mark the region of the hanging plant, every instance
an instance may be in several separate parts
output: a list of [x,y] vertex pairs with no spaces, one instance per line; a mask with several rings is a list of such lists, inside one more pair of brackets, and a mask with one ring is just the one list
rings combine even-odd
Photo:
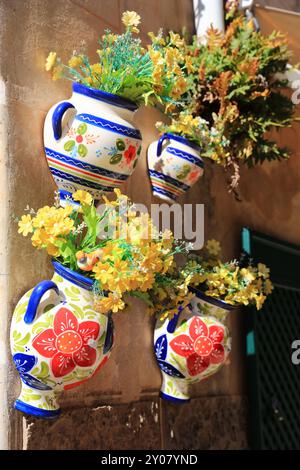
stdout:
[[151,217],[147,214],[137,215],[132,204],[119,190],[115,190],[116,200],[111,202],[103,195],[102,213],[98,213],[92,196],[87,191],[79,190],[72,194],[73,204],[67,203],[65,207],[59,207],[58,201],[52,207],[46,206],[35,211],[28,208],[30,213],[23,215],[19,221],[19,232],[25,236],[30,235],[32,244],[36,249],[45,249],[54,261],[90,279],[93,284],[94,298],[94,308],[101,313],[116,312],[125,308],[124,294],[131,294],[140,297],[154,285],[156,275],[163,276],[171,268],[175,254],[188,250],[191,246],[183,242],[176,241],[170,231],[159,233],[153,224]]
[[188,90],[184,97],[184,106],[169,106],[166,112],[172,119],[171,124],[156,123],[161,134],[171,134],[185,138],[197,145],[201,150],[200,155],[211,160],[227,169],[234,170],[228,189],[236,193],[239,181],[239,165],[246,164],[249,168],[264,161],[281,160],[289,158],[289,152],[268,137],[267,133],[273,129],[279,129],[292,126],[295,105],[283,91],[287,86],[287,80],[281,78],[286,69],[291,53],[288,49],[286,37],[278,31],[266,36],[254,29],[253,22],[242,17],[229,14],[225,34],[211,27],[207,32],[205,42],[200,42],[196,36],[191,44],[183,43],[182,53],[185,57]]
[[261,308],[266,298],[272,292],[272,284],[269,278],[269,270],[262,262],[255,266],[248,260],[243,259],[239,261],[223,262],[220,258],[220,243],[214,240],[209,240],[199,256],[188,259],[183,265],[173,264],[173,271],[169,270],[164,276],[157,275],[155,284],[148,294],[152,304],[149,311],[157,316],[154,337],[154,350],[157,362],[162,374],[161,398],[182,403],[189,400],[188,385],[206,379],[216,373],[226,362],[231,349],[231,340],[230,333],[226,325],[226,318],[228,313],[233,313],[236,306],[247,305],[254,305],[257,309]]
[[181,96],[186,90],[186,80],[179,64],[180,57],[173,56],[171,62],[169,58],[171,49],[163,48],[163,54],[155,47],[142,48],[141,40],[134,36],[139,33],[140,16],[135,11],[125,11],[122,16],[122,22],[125,27],[125,32],[121,34],[115,34],[107,29],[99,42],[99,46],[97,50],[98,62],[92,63],[86,54],[84,46],[74,53],[65,65],[55,52],[50,52],[45,65],[46,70],[51,72],[53,80],[65,78],[77,83],[123,97],[139,105],[144,104],[169,103],[177,103]]
[[184,264],[174,261],[171,269],[162,275],[157,274],[152,289],[147,293],[149,306],[149,313],[155,315],[161,320],[170,319],[190,303],[197,290],[201,292],[207,297],[214,298],[230,306],[249,305],[254,305],[257,309],[261,309],[267,297],[272,291],[273,287],[269,277],[269,270],[262,262],[255,266],[251,261],[242,257],[239,261],[235,260],[223,262],[220,257],[221,248],[219,242],[215,240],[208,240],[199,255],[190,254]]

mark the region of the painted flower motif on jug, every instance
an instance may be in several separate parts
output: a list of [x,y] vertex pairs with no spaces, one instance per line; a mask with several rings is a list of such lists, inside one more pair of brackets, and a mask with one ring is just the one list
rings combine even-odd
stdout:
[[217,365],[223,363],[225,356],[225,352],[222,343],[226,332],[222,326],[216,325],[207,326],[199,317],[194,317],[189,327],[189,334],[181,334],[177,336],[170,341],[170,348],[178,355],[186,358],[186,366],[188,371],[191,376],[195,376],[203,372],[211,365]]
[[[141,144],[133,145],[132,141],[126,138],[117,138],[115,144],[110,147],[104,147],[105,153],[110,157],[108,162],[112,165],[118,165],[118,168],[122,169],[123,168],[129,167],[135,168],[139,156],[141,152]],[[99,149],[97,155],[99,157],[103,154]]]
[[54,377],[62,377],[72,372],[76,365],[82,367],[90,367],[96,362],[96,352],[95,345],[100,332],[100,327],[98,323],[93,321],[87,321],[79,322],[74,314],[68,308],[60,308],[55,315],[53,323],[53,328],[49,328],[43,331],[33,338],[32,345],[40,355],[46,358],[51,358],[50,366]]
[[70,156],[74,158],[79,157],[83,158],[87,156],[88,152],[88,145],[95,143],[99,137],[99,136],[92,134],[87,133],[88,127],[86,123],[82,123],[76,127],[78,128],[72,127],[68,131],[67,135],[70,139],[65,142],[64,146],[64,150],[70,153]]
[[[182,165],[176,164],[174,164],[174,160],[173,157],[171,158],[166,158],[166,162],[171,166],[171,169],[175,170],[176,174],[175,175],[178,180],[182,182],[191,186],[196,182],[203,172],[202,169],[198,168],[187,163]],[[168,172],[167,167],[166,170],[167,174]]]
[[29,373],[34,367],[38,359],[34,356],[20,353],[16,353],[13,357],[14,362],[22,380],[25,384],[34,389],[41,390],[51,390],[51,387],[29,374]]

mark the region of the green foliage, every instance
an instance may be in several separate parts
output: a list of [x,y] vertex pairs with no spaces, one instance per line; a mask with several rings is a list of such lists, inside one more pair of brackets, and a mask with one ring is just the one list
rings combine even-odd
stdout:
[[[229,21],[224,34],[212,28],[207,31],[205,43],[199,43],[199,39],[195,37],[192,44],[186,47],[185,54],[189,56],[192,70],[189,74],[193,79],[185,96],[187,105],[177,109],[171,116],[173,120],[171,125],[160,130],[177,133],[193,140],[202,148],[202,155],[225,167],[231,166],[235,173],[232,180],[232,190],[237,185],[239,177],[239,164],[244,163],[250,167],[265,161],[287,159],[290,153],[268,137],[268,132],[273,130],[291,126],[295,107],[288,94],[283,91],[288,81],[279,78],[285,69],[292,53],[288,50],[286,38],[278,31],[266,36],[253,29],[253,24],[241,16],[237,16],[233,7],[228,14]],[[189,115],[195,121],[188,121]]]
[[[273,32],[270,36],[265,36],[258,32],[242,17],[233,19],[222,38],[213,28],[207,32],[207,45],[198,45],[195,38],[192,49],[196,55],[194,63],[200,73],[200,78],[196,86],[197,91],[195,112],[206,119],[229,140],[227,159],[241,160],[250,166],[268,160],[287,158],[287,153],[285,149],[279,149],[276,143],[266,138],[265,134],[273,128],[279,128],[291,125],[294,108],[293,104],[289,97],[284,95],[281,90],[286,83],[273,77],[277,73],[284,72],[290,56],[285,39],[279,32]],[[228,116],[228,110],[232,110],[231,117]]]

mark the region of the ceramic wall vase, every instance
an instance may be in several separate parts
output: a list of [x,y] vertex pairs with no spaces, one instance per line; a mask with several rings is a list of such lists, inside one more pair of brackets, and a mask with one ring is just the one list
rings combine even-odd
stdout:
[[62,203],[73,191],[80,189],[88,190],[97,201],[102,193],[109,192],[123,184],[134,171],[141,149],[142,138],[140,131],[133,126],[133,115],[137,107],[134,103],[119,96],[88,87],[77,83],[73,83],[73,93],[70,99],[54,105],[49,111],[46,117],[44,127],[44,144],[46,156],[50,170],[59,189]]
[[61,391],[75,387],[86,381],[97,373],[106,363],[113,345],[113,324],[110,316],[103,315],[93,310],[92,280],[63,266],[57,262],[53,262],[54,274],[51,280],[43,281],[23,296],[17,305],[13,315],[11,327],[11,349],[15,365],[20,375],[22,383],[21,393],[15,403],[15,408],[26,413],[45,418],[54,418],[59,414],[60,410],[57,400]]
[[200,156],[201,149],[192,142],[182,137],[171,134],[163,134],[159,140],[152,143],[148,149],[148,169],[153,193],[155,196],[167,201],[172,202],[187,191],[202,176],[204,165],[203,160]]
[[176,402],[183,403],[189,400],[189,385],[205,379],[216,373],[226,361],[231,348],[231,340],[228,329],[225,324],[227,314],[233,307],[219,300],[207,296],[195,289],[191,289],[195,295],[189,306],[174,316],[172,320],[157,321],[154,336],[154,347],[156,358],[162,374],[162,385],[160,394],[162,398]]

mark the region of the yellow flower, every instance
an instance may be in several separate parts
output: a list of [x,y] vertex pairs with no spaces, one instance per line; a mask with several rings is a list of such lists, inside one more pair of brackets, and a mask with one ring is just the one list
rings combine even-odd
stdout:
[[63,74],[63,70],[61,65],[54,67],[52,73],[52,80],[55,81],[61,78],[62,78]]
[[44,206],[37,211],[37,214],[35,218],[34,218],[32,222],[34,228],[41,228],[45,226],[47,219],[51,217],[55,213],[56,209],[54,207]]
[[24,236],[27,236],[28,234],[33,232],[32,219],[30,215],[29,214],[27,215],[23,215],[18,223],[19,229],[18,228],[18,233],[20,233]]
[[243,278],[248,282],[253,282],[251,281],[255,280],[255,275],[250,270],[246,268],[242,268],[240,272]]
[[257,310],[260,310],[261,309],[266,298],[266,296],[262,294],[260,294],[260,295],[256,297],[256,306]]
[[81,204],[90,205],[92,204],[93,199],[90,193],[84,190],[78,190],[72,194],[72,196],[75,201],[79,201]]
[[69,60],[68,63],[69,67],[74,68],[78,67],[83,64],[83,61],[81,56],[77,55],[73,55]]
[[188,73],[193,73],[195,71],[195,67],[194,67],[192,59],[190,56],[186,56],[185,59],[185,65]]
[[54,67],[56,63],[57,56],[56,52],[50,52],[46,60],[45,66],[45,70],[47,71],[51,71]]
[[54,241],[54,237],[41,228],[42,229],[37,229],[34,233],[31,239],[33,247],[42,248],[42,246],[45,246],[53,242]]
[[159,34],[160,35],[155,36],[153,32],[148,32],[148,36],[149,36],[153,44],[161,45],[163,46],[165,45],[165,41],[163,37]]
[[209,254],[213,255],[214,256],[218,256],[221,250],[220,242],[214,239],[210,239],[212,240],[208,240],[205,247]]
[[100,75],[102,71],[102,68],[100,64],[99,63],[95,63],[90,66],[90,68],[92,72],[92,73]]
[[126,27],[127,28],[136,33],[140,32],[139,31],[137,27],[140,23],[140,16],[134,11],[125,11],[122,16],[122,22]]
[[186,90],[187,86],[187,83],[184,77],[180,76],[176,79],[171,92],[171,96],[175,99],[179,98]]
[[124,302],[119,296],[112,293],[109,293],[108,297],[103,297],[99,300],[95,300],[95,309],[101,313],[106,313],[110,311],[114,312],[115,313],[119,310],[123,310],[125,306]]
[[[103,42],[105,40],[109,42],[111,44],[113,44],[116,40],[118,36],[116,34],[110,33],[108,34],[106,34],[102,36],[102,38]],[[100,51],[101,54],[101,51],[99,50],[97,50],[98,55]]]
[[156,65],[163,65],[164,61],[162,55],[160,51],[153,49],[150,46],[149,51],[149,55],[153,64]]
[[68,217],[64,218],[63,215],[58,214],[58,216],[48,220],[46,223],[45,227],[48,233],[56,237],[57,236],[64,235],[68,235],[74,227],[74,221]]
[[66,218],[67,217],[73,212],[74,208],[71,204],[68,203],[63,209],[63,214]]
[[157,65],[156,64],[153,70],[152,77],[155,85],[162,85],[163,81],[163,70],[164,66],[160,64]]
[[266,294],[267,295],[268,295],[272,292],[274,288],[272,282],[268,279],[267,278],[265,282],[265,286],[264,290]]
[[55,246],[56,245],[49,243],[46,247],[47,253],[52,256],[55,257],[59,256],[60,252],[59,248]]
[[270,270],[266,265],[262,263],[258,263],[258,267],[257,265],[258,270],[258,274],[263,277],[266,278],[270,277],[269,276]]
[[171,31],[170,30],[169,36],[170,34],[170,43],[175,46],[179,48],[183,47],[184,45],[184,39],[180,37],[180,35],[175,33]]

